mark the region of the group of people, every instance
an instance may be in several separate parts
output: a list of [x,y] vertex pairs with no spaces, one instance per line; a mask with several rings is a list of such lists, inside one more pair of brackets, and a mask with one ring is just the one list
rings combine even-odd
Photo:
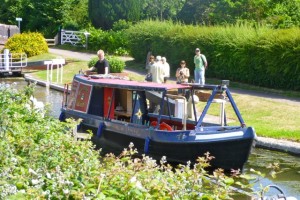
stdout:
[[[167,61],[165,57],[149,55],[148,61],[146,65],[146,68],[148,72],[149,81],[160,83],[166,83],[170,76],[170,66]],[[195,51],[194,62],[195,67],[194,72],[194,82],[203,85],[205,84],[205,71],[208,65],[205,55],[201,54],[200,49],[196,47]],[[99,59],[94,66],[90,69],[84,72],[96,72],[99,74],[109,74],[109,62],[105,59],[105,55],[104,51],[100,49],[97,53]],[[184,59],[180,61],[180,67],[176,71],[176,75],[177,83],[188,83],[189,78],[190,76],[190,72]]]
[[149,76],[151,74],[150,78],[151,79],[147,81],[150,81],[158,83],[166,83],[168,79],[170,76],[170,66],[167,61],[165,57],[157,56],[156,55],[156,59],[153,55],[150,55],[149,60],[150,61],[146,64],[146,68]]
[[[150,81],[158,83],[166,83],[170,76],[170,67],[168,63],[167,62],[165,57],[157,56],[156,55],[156,59],[153,55],[150,55],[147,63],[146,68],[148,72],[147,77],[148,77],[147,81]],[[203,85],[205,84],[205,71],[207,68],[208,64],[205,55],[201,54],[200,49],[196,47],[195,51],[194,62],[195,67],[194,72],[194,82]],[[190,75],[190,71],[186,64],[185,60],[181,60],[180,63],[180,67],[176,70],[176,74],[175,74],[177,81],[177,83],[188,83]]]

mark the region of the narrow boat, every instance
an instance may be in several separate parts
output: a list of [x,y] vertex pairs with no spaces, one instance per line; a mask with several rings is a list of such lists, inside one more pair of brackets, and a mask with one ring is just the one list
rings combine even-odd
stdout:
[[[221,168],[226,171],[234,169],[242,170],[244,165],[247,161],[256,137],[254,128],[247,127],[235,103],[228,87],[228,81],[224,81],[219,85],[202,85],[190,83],[186,84],[161,84],[150,82],[131,81],[119,76],[107,75],[92,75],[88,76],[79,74],[74,76],[72,83],[65,85],[65,93],[60,118],[63,122],[66,118],[83,119],[79,127],[84,130],[92,130],[93,134],[92,140],[97,148],[101,148],[103,153],[111,153],[119,154],[132,143],[140,154],[146,154],[159,161],[165,155],[168,162],[185,164],[189,161],[193,164],[200,157],[204,156],[207,152],[214,157],[210,164],[212,169]],[[226,104],[231,105],[232,112],[227,112]],[[198,112],[202,104],[203,110]],[[208,112],[212,106],[212,114]],[[183,94],[178,94],[178,91],[183,91]],[[232,114],[236,117],[234,121]]]

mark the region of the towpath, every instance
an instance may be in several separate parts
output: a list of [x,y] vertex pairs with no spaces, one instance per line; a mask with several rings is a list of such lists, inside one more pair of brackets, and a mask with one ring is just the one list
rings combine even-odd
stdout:
[[[300,143],[296,142],[293,142],[285,140],[271,139],[273,138],[258,137],[257,140],[257,146],[259,146],[265,148],[283,151],[288,152],[294,154],[300,155]],[[232,88],[230,92],[240,94],[265,98],[272,101],[276,101],[289,104],[295,105],[295,109],[300,109],[300,98],[290,98],[279,95],[249,90],[233,89]],[[49,51],[50,53],[60,55],[63,57],[68,58],[78,59],[80,60],[89,61],[91,58],[96,56],[96,51],[95,54],[76,52],[73,51],[50,48]],[[145,74],[145,73],[134,71],[130,69],[125,69],[125,72],[129,72],[134,74],[141,75]],[[128,57],[123,57],[124,62],[125,61],[131,60],[134,58]]]

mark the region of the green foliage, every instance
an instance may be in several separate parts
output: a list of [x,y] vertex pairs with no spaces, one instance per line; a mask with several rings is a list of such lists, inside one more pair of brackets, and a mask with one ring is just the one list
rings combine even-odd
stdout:
[[102,49],[109,54],[120,55],[127,55],[129,54],[128,49],[128,41],[126,36],[125,35],[125,30],[113,31],[104,31],[100,29],[90,28],[88,31],[90,34],[88,41],[89,50],[90,49],[96,51],[101,48]]
[[124,20],[120,20],[116,22],[113,24],[113,26],[112,30],[115,31],[120,31],[130,28],[131,25],[132,27],[132,22],[128,22]]
[[28,58],[29,57],[39,55],[43,53],[47,53],[48,51],[48,46],[42,34],[38,33],[33,33],[27,32],[29,33],[16,34],[9,38],[7,42],[5,44],[4,48],[9,49],[11,53],[26,53]]
[[148,19],[158,19],[162,20],[167,19],[175,19],[177,14],[181,9],[185,1],[179,0],[171,0],[173,1],[163,0],[158,1],[156,0],[143,0],[139,1],[135,0],[125,0],[121,1],[115,0],[89,0],[89,15],[93,25],[98,28],[101,28],[105,30],[108,30],[112,28],[114,23],[120,20],[125,20],[131,22],[137,22],[141,20]]
[[[63,21],[62,25],[63,27],[62,28],[69,30],[78,30],[86,28],[89,26],[90,22],[88,15],[88,0],[74,0],[70,2],[71,4],[72,5],[68,8],[70,9],[65,9],[64,19],[63,17],[62,21]],[[66,2],[65,2],[63,3],[68,3]]]
[[241,21],[251,22],[255,22],[257,24],[264,24],[269,27],[280,28],[299,27],[300,21],[299,13],[300,9],[300,0],[276,1],[248,0],[221,0],[217,1],[205,0],[201,1],[201,3],[197,0],[191,0],[186,2],[184,6],[177,15],[177,19],[184,22],[188,24],[219,25],[234,24]]
[[1,1],[0,14],[0,23],[12,24],[16,24],[15,17],[22,17],[23,21],[21,23],[21,31],[37,31],[42,33],[48,38],[54,38],[58,31],[59,27],[64,28],[73,28],[79,30],[87,27],[90,22],[88,15],[88,0],[51,0],[47,1],[31,0],[5,0]]
[[29,31],[37,31],[41,32],[48,38],[53,38],[57,33],[59,28],[80,30],[88,27],[91,22],[97,28],[101,27],[102,29],[107,30],[113,28],[113,24],[119,20],[123,20],[134,23],[144,20],[152,19],[167,20],[177,20],[188,24],[213,25],[222,25],[235,24],[241,21],[256,24],[263,24],[269,27],[280,28],[299,27],[300,23],[300,0],[275,1],[255,0],[220,0],[216,1],[208,0],[159,0],[125,0],[121,1],[117,0],[51,0],[47,1],[33,0],[2,0],[0,10],[0,23],[12,24],[16,24],[15,17],[22,17],[23,20],[21,24],[22,30]]
[[[107,56],[106,59],[108,60],[110,68],[110,73],[119,73],[123,71],[125,67],[125,62],[117,57],[113,56]],[[93,59],[92,57],[88,63],[88,67],[90,68],[94,66],[98,60],[98,57],[94,57]]]
[[193,60],[195,47],[199,47],[202,53],[207,56],[209,66],[205,76],[222,79],[227,79],[259,86],[281,89],[300,90],[300,56],[296,56],[300,54],[300,29],[296,28],[281,30],[276,30],[267,28],[259,27],[254,28],[248,25],[240,24],[235,26],[219,27],[207,27],[184,25],[167,21],[163,22],[155,21],[144,21],[133,26],[129,29],[125,30],[128,40],[131,54],[137,61],[144,62],[148,51],[151,51],[153,55],[158,55],[165,56],[170,64],[171,71],[175,71],[180,60],[185,60],[192,73],[194,68]]
[[133,0],[117,1],[119,0],[111,0],[107,1],[103,0],[89,0],[89,16],[91,20],[93,25],[98,28],[101,28],[107,30],[111,29],[113,24],[121,19],[124,19],[130,21],[139,21],[140,19],[142,5],[139,1]]
[[107,59],[109,63],[110,67],[110,72],[113,73],[119,73],[123,71],[125,67],[125,62],[117,57],[113,56],[108,56]]
[[90,68],[94,66],[99,59],[98,57],[93,57],[93,59],[92,57],[88,63],[88,67]]

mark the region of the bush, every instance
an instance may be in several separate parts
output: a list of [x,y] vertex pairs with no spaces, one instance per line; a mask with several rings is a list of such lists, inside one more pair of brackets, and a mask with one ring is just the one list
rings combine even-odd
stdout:
[[46,41],[42,34],[38,33],[28,32],[29,33],[16,34],[9,38],[4,47],[5,49],[9,49],[11,53],[26,53],[28,58],[29,57],[30,57],[42,54],[48,52],[48,46]]
[[100,29],[90,28],[91,29],[87,30],[90,34],[88,41],[88,45],[90,50],[93,50],[98,51],[99,47],[107,52],[107,53],[117,55],[129,55],[128,45],[128,41],[125,35],[124,30],[112,31],[114,30],[108,31],[104,31]]
[[[125,62],[118,58],[114,56],[106,56],[107,61],[108,60],[110,68],[110,73],[120,73],[124,70],[125,66]],[[90,68],[94,66],[98,60],[98,57],[93,57],[88,63],[88,67]]]

